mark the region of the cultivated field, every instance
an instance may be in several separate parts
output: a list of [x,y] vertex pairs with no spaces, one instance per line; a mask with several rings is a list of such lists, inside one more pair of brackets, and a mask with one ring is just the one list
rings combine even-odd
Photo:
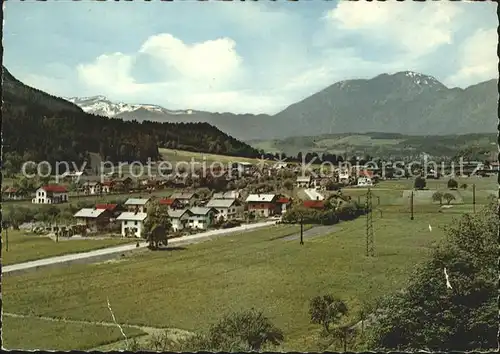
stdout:
[[[57,256],[68,254],[84,252],[134,242],[134,240],[117,238],[118,239],[108,239],[80,240],[60,238],[59,243],[46,236],[41,236],[30,233],[24,233],[23,231],[11,230],[6,231],[2,230],[2,255],[1,259],[3,265],[8,265]],[[7,235],[8,237],[8,245],[7,242]]]

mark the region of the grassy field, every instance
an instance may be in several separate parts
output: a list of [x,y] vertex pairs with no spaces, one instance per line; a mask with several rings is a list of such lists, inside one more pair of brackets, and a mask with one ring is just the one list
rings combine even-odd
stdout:
[[204,153],[162,148],[160,148],[159,151],[161,155],[164,160],[172,163],[180,161],[185,161],[190,162],[192,158],[195,161],[201,162],[205,161],[209,163],[214,162],[228,163],[231,162],[244,162],[257,163],[258,161],[257,159],[241,157],[230,156]]
[[[11,350],[16,349],[25,350],[42,349],[49,350],[68,351],[77,349],[84,350],[93,348],[97,345],[103,345],[107,343],[115,342],[123,338],[119,329],[115,326],[107,326],[92,324],[69,323],[61,321],[49,321],[44,319],[34,318],[19,318],[2,315],[2,333],[3,347]],[[141,330],[133,328],[124,328],[125,335],[130,338],[145,334]]]
[[[47,270],[5,278],[3,282],[4,312],[49,316],[91,321],[107,321],[109,316],[106,310],[106,296],[113,302],[113,310],[123,323],[178,328],[191,331],[204,330],[225,312],[253,307],[261,309],[285,332],[286,340],[282,350],[318,350],[317,343],[318,326],[309,324],[308,303],[313,296],[328,293],[338,295],[348,303],[353,322],[362,303],[373,301],[376,297],[403,288],[415,264],[427,258],[433,244],[443,237],[441,226],[450,224],[456,215],[441,213],[418,214],[413,222],[398,213],[387,212],[381,217],[374,213],[375,247],[376,258],[365,257],[365,218],[332,226],[331,234],[306,240],[302,246],[296,241],[286,241],[278,238],[299,231],[297,226],[277,226],[267,229],[221,238],[210,242],[193,245],[183,250],[156,253],[144,252],[115,263],[84,265],[76,265],[66,268]],[[433,225],[433,232],[429,231],[428,224]]]
[[61,240],[56,242],[49,238],[32,234],[25,233],[21,231],[13,230],[8,230],[8,251],[6,247],[6,231],[2,230],[2,264],[5,265],[13,264],[67,254],[83,252],[103,248],[129,243],[134,242],[129,239],[124,239],[82,240]]
[[[455,191],[450,191],[447,187],[448,179],[445,178],[437,180],[427,179],[427,190],[423,192],[415,192],[416,197],[414,201],[415,204],[432,204],[439,205],[439,202],[432,202],[432,194],[437,191],[444,193],[449,192],[457,196],[457,200],[452,202],[453,208],[457,208],[461,204],[470,204],[472,209],[473,197],[473,192],[472,185],[476,184],[475,196],[477,205],[485,204],[489,196],[498,194],[498,185],[495,177],[486,178],[457,178],[458,185],[467,184],[467,189],[459,189]],[[409,195],[413,189],[414,179],[402,179],[398,180],[390,180],[382,181],[371,188],[374,204],[387,205],[399,205],[409,209],[410,203]],[[364,203],[367,190],[366,188],[349,187],[341,190],[344,195],[351,196],[354,200],[358,200]],[[426,206],[416,206],[420,208]]]

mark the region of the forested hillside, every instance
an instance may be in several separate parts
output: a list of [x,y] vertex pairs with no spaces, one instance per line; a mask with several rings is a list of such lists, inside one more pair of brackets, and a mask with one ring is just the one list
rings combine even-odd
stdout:
[[156,159],[160,157],[158,148],[162,147],[239,156],[253,157],[258,155],[258,151],[248,145],[237,140],[206,123],[175,124],[169,123],[124,121],[119,119],[111,119],[86,113],[74,104],[25,85],[13,77],[7,70],[3,67],[3,103],[2,107],[3,121],[4,164],[16,170],[21,167],[23,161],[73,161],[80,163],[87,159],[89,152],[99,152],[102,158],[115,162],[122,161],[145,161],[149,158]]

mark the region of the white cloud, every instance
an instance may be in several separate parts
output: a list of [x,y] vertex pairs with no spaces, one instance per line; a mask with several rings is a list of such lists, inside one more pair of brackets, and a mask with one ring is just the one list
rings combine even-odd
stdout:
[[427,54],[443,44],[451,44],[453,40],[453,34],[455,27],[453,20],[463,12],[463,8],[451,2],[428,2],[424,3],[409,1],[396,3],[392,2],[346,2],[339,2],[337,7],[327,12],[324,19],[331,24],[330,30],[336,32],[340,30],[355,32],[362,37],[367,37],[374,41],[389,42],[413,56],[421,56]]
[[220,38],[190,45],[184,43],[170,34],[165,33],[153,36],[147,39],[138,52],[147,54],[158,60],[159,65],[163,65],[167,72],[174,70],[177,75],[176,76],[182,80],[188,80],[200,83],[221,82],[231,81],[237,73],[243,60],[236,51],[235,47],[236,43],[230,38]]
[[[491,19],[485,20],[482,11],[474,12],[482,5],[445,2],[353,2],[341,1],[336,7],[302,12],[263,3],[227,4],[214,3],[206,15],[190,18],[193,29],[185,29],[179,19],[187,16],[188,11],[175,12],[175,25],[169,24],[161,16],[155,20],[153,11],[146,16],[152,25],[139,27],[148,29],[133,37],[114,34],[112,48],[107,51],[97,46],[91,57],[78,64],[79,56],[75,56],[71,74],[55,75],[56,66],[37,75],[24,75],[28,83],[52,93],[83,96],[103,94],[111,99],[135,103],[154,103],[173,109],[188,108],[213,111],[229,111],[237,113],[274,113],[338,81],[354,78],[369,78],[384,72],[411,70],[432,75],[439,79],[450,78],[445,83],[449,82],[466,85],[494,76],[496,72],[496,34]],[[129,13],[127,21],[146,20]],[[81,50],[81,41],[74,47]],[[69,84],[61,83],[66,78]]]
[[111,54],[104,54],[98,57],[93,63],[81,64],[77,66],[77,72],[81,81],[86,85],[93,88],[102,90],[106,93],[111,92],[123,93],[132,92],[136,89],[133,78],[129,75],[133,64],[133,57],[118,52]]
[[498,78],[498,61],[496,44],[498,40],[497,29],[484,30],[480,28],[463,43],[459,52],[460,56],[458,60],[460,66],[458,72],[446,79],[447,84],[459,86],[466,86],[472,82],[476,82],[488,80],[495,77]]

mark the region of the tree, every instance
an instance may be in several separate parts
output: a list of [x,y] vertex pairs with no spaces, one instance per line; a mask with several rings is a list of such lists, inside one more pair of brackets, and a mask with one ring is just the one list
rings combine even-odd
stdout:
[[453,190],[458,188],[458,182],[456,180],[452,179],[450,179],[447,184],[447,185],[449,189],[453,189]]
[[438,191],[436,192],[432,195],[432,200],[436,202],[439,202],[441,206],[442,205],[443,197],[443,193],[442,193]]
[[466,188],[467,190],[468,185],[464,183],[464,185],[463,183],[460,187],[465,190]]
[[293,190],[294,186],[294,181],[290,179],[286,179],[283,183],[283,186],[288,190]]
[[446,193],[443,195],[443,199],[447,202],[448,206],[451,202],[452,201],[456,199],[454,195],[450,193]]
[[168,211],[167,207],[160,204],[158,200],[154,200],[151,204],[148,209],[148,215],[146,221],[144,225],[144,235],[150,244],[150,248],[157,249],[161,242],[166,243],[168,236],[168,232],[171,226],[171,224],[168,215]]
[[220,320],[216,324],[212,325],[206,334],[197,334],[188,339],[181,344],[182,351],[207,351],[220,352],[224,351],[229,352],[239,352],[258,351],[265,347],[279,345],[284,339],[283,332],[278,328],[260,311],[252,309],[250,310],[236,312],[226,315]]
[[337,340],[341,343],[344,352],[347,352],[347,346],[350,341],[355,337],[356,331],[354,327],[353,329],[353,326],[349,324],[343,324],[335,327],[332,331],[331,336],[333,340]]
[[323,325],[323,335],[327,336],[331,334],[331,326],[339,322],[342,317],[347,315],[348,311],[347,305],[341,300],[331,295],[325,295],[321,296],[317,296],[311,299],[309,308],[309,312],[311,323]]
[[423,177],[419,176],[415,179],[414,184],[414,188],[418,190],[420,190],[425,189],[426,185],[426,181]]
[[[498,246],[498,229],[500,225],[498,217],[498,203],[493,199],[486,207],[476,214],[466,214],[446,229],[447,238],[433,251],[431,259],[415,269],[414,273],[410,278],[407,288],[403,291],[386,297],[377,311],[377,321],[371,329],[368,346],[374,351],[412,351],[424,349],[430,351],[490,351],[497,348],[498,316],[497,298],[498,294],[498,252],[494,252]],[[446,286],[444,268],[446,268],[451,289]]]

